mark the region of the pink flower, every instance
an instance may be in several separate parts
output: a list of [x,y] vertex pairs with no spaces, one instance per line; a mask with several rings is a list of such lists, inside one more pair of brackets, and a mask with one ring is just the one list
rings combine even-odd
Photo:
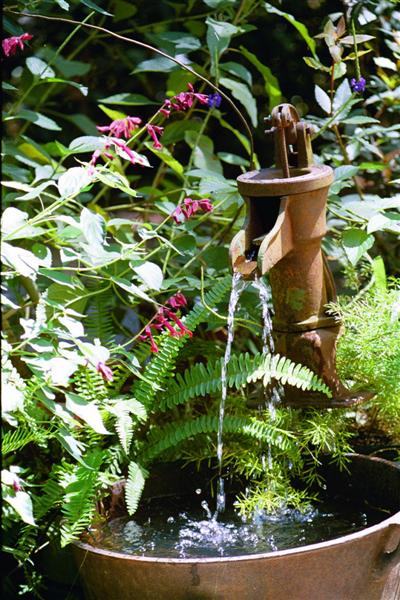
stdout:
[[202,104],[208,104],[208,95],[198,93],[194,92],[193,84],[188,83],[189,92],[182,92],[170,99],[165,99],[163,107],[159,110],[168,118],[172,108],[177,111],[184,111],[191,108],[195,98]]
[[110,367],[109,367],[103,362],[98,362],[96,369],[102,376],[104,380],[109,382],[113,381],[113,373]]
[[[139,340],[144,341],[149,340],[151,345],[150,350],[152,352],[158,352],[159,348],[155,342],[152,333],[152,329],[159,331],[165,330],[173,337],[181,337],[185,335],[192,337],[192,333],[183,323],[173,311],[165,307],[160,307],[160,308],[154,318],[154,322],[147,325],[144,330],[144,334],[139,336]],[[177,296],[182,296],[177,301],[181,307],[185,303],[186,305],[186,298],[184,298],[183,294],[177,294]],[[173,326],[177,324],[178,330]]]
[[139,117],[132,117],[128,116],[128,117],[118,120],[114,120],[107,126],[97,126],[98,131],[103,133],[107,133],[118,138],[125,137],[123,138],[129,139],[131,136],[133,131],[138,128],[138,127],[142,121]]
[[159,126],[154,126],[150,124],[146,126],[148,134],[150,135],[153,140],[153,148],[156,149],[161,149],[162,147],[161,143],[159,141],[158,136],[161,136],[164,130],[164,128]]
[[185,198],[183,204],[177,206],[172,214],[172,216],[176,223],[179,224],[188,219],[199,210],[203,212],[210,212],[214,209],[209,199],[194,200],[190,198]]
[[18,47],[22,50],[24,49],[24,42],[25,42],[33,38],[33,35],[28,33],[24,33],[19,36],[14,36],[7,38],[2,41],[2,48],[5,55],[7,57],[15,55],[16,51],[17,51]]
[[92,176],[95,172],[95,166],[100,156],[103,155],[110,160],[114,160],[114,155],[107,151],[114,146],[114,150],[119,148],[121,156],[128,160],[133,164],[138,164],[142,166],[149,166],[147,161],[144,157],[130,149],[128,145],[122,140],[116,137],[107,137],[103,149],[96,149],[93,153],[89,163],[88,174]]
[[154,340],[153,335],[152,337],[151,326],[147,325],[144,330],[145,333],[143,335],[139,336],[139,340],[144,341],[145,341],[149,339],[151,344],[150,351],[154,353],[160,352],[159,351],[159,349]]
[[166,303],[170,305],[171,307],[176,308],[187,305],[187,300],[185,296],[182,293],[178,292],[173,296],[168,299]]

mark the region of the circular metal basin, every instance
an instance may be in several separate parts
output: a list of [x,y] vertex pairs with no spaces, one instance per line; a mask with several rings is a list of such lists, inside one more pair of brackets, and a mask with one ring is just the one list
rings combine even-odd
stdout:
[[400,468],[393,463],[382,459],[352,454],[349,473],[341,472],[328,464],[324,470],[328,489],[344,492],[352,497],[361,498],[372,506],[386,511],[387,516],[380,523],[358,532],[329,541],[282,551],[236,557],[175,559],[147,557],[123,554],[95,547],[85,542],[76,542],[73,549],[88,600],[400,600],[400,512],[395,512],[400,509]]
[[241,175],[237,179],[239,193],[244,196],[256,197],[259,196],[272,196],[293,195],[311,191],[329,186],[332,182],[334,178],[333,171],[329,166],[323,165],[312,165],[307,168],[300,169],[296,168],[290,168],[290,178],[284,178],[281,169],[269,168],[247,172]]

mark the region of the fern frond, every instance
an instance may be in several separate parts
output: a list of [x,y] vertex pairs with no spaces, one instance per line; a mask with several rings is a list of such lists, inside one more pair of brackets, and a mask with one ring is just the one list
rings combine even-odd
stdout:
[[104,456],[102,451],[96,451],[85,457],[85,465],[81,464],[75,467],[74,472],[64,491],[62,510],[65,521],[61,527],[61,545],[64,546],[68,544],[78,537],[91,522],[95,509],[96,494],[99,484],[99,470],[103,461]]
[[101,375],[93,369],[88,367],[80,367],[75,373],[73,377],[74,392],[89,402],[92,401],[100,401],[105,400],[108,396],[108,392]]
[[105,345],[109,345],[113,343],[115,338],[115,324],[113,320],[112,315],[115,304],[115,296],[111,287],[106,286],[102,292],[103,283],[97,280],[94,284],[92,279],[88,281],[87,287],[92,291],[98,292],[91,297],[87,310],[87,315],[85,321],[85,329],[87,334],[90,339],[100,339],[101,343]]
[[37,442],[41,442],[52,437],[52,432],[43,430],[40,430],[40,433],[31,429],[29,429],[25,426],[20,425],[16,429],[5,432],[2,436],[2,442],[1,446],[2,450],[2,455],[4,456],[10,453],[13,453],[23,448],[24,446],[33,441]]
[[128,475],[125,488],[125,497],[128,513],[131,515],[135,513],[141,496],[148,473],[145,469],[135,462],[131,461],[129,465],[128,470]]
[[[165,334],[161,336],[160,350],[147,364],[143,374],[147,381],[140,380],[135,382],[133,389],[133,394],[145,407],[151,407],[154,399],[159,389],[164,385],[167,378],[172,377],[176,358],[180,349],[188,340],[187,336],[176,338]],[[190,331],[194,331],[199,324],[207,319],[208,311],[207,306],[214,306],[220,302],[226,295],[231,285],[231,275],[224,278],[213,287],[205,296],[205,304],[196,304],[183,321],[185,325]]]
[[[265,385],[273,378],[279,381],[283,384],[288,383],[297,388],[323,392],[330,397],[332,392],[319,378],[306,367],[294,363],[287,358],[276,355],[265,355],[261,353],[254,355],[243,353],[239,355],[232,355],[227,368],[227,387],[238,389],[248,383],[263,379]],[[191,398],[208,395],[221,390],[221,371],[223,358],[219,358],[213,363],[198,363],[187,369],[183,375],[179,374],[170,382],[166,391],[162,394],[158,408],[164,410],[185,402]]]
[[[176,446],[183,441],[188,439],[196,435],[207,433],[217,433],[219,425],[219,416],[202,415],[201,417],[193,420],[169,424],[161,430],[150,436],[150,442],[140,458],[141,462],[145,464],[152,461],[157,456],[167,450]],[[270,423],[251,418],[230,416],[226,416],[223,425],[223,432],[239,435],[249,436],[257,440],[266,442],[279,448],[284,451],[289,447],[291,438],[295,436],[287,431],[278,427],[275,423]]]

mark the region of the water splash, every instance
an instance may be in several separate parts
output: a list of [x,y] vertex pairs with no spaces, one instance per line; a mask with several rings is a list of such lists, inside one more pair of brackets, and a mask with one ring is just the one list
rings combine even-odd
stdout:
[[231,354],[232,346],[234,335],[234,318],[235,312],[240,295],[246,285],[240,273],[236,272],[232,278],[232,285],[228,308],[227,329],[227,340],[224,358],[221,371],[221,399],[219,411],[219,422],[217,440],[217,456],[219,471],[219,478],[217,486],[216,509],[215,518],[225,510],[225,501],[224,482],[222,476],[222,465],[223,443],[222,437],[223,431],[223,423],[225,411],[225,406],[227,395],[227,369]]

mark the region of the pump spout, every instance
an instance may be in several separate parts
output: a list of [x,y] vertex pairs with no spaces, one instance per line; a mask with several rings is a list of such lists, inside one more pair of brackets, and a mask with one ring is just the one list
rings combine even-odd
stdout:
[[333,171],[329,166],[313,164],[309,127],[300,121],[296,111],[291,105],[279,105],[272,113],[272,132],[275,138],[275,167],[245,173],[238,177],[238,188],[247,205],[247,217],[243,229],[233,238],[230,248],[230,257],[233,270],[238,271],[248,280],[269,273],[274,311],[273,330],[276,351],[294,361],[305,365],[320,376],[332,390],[333,398],[321,397],[314,393],[294,391],[288,386],[285,396],[286,403],[297,406],[312,406],[321,407],[348,406],[371,397],[368,393],[356,395],[350,393],[340,381],[336,369],[336,344],[340,331],[340,323],[328,313],[325,306],[336,298],[334,281],[321,247],[321,241],[326,232],[326,206],[329,187],[333,180]]

